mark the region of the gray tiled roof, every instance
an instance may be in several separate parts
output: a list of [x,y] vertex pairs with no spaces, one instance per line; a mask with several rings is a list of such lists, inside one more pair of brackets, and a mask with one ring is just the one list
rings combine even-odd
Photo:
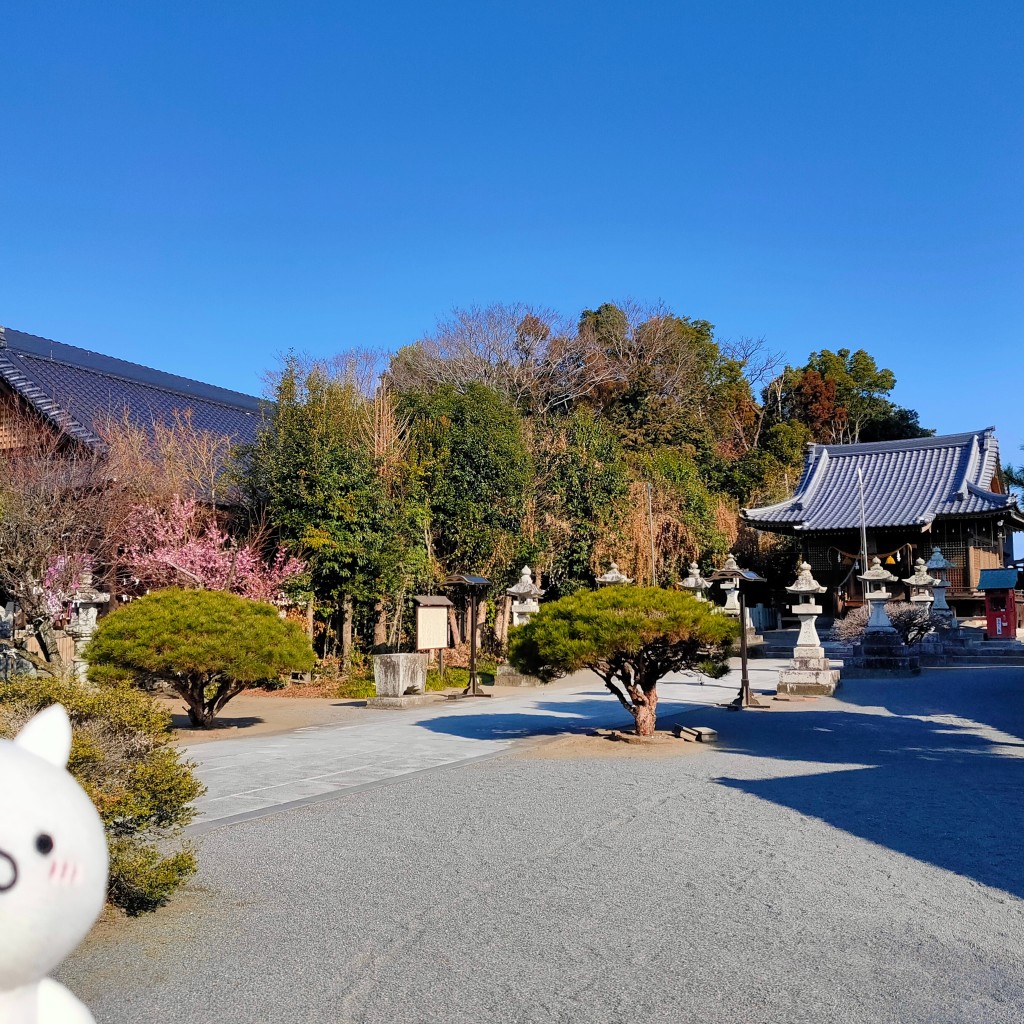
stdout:
[[743,510],[743,519],[756,528],[780,532],[855,529],[860,527],[857,470],[863,473],[866,523],[868,527],[923,526],[940,517],[1007,512],[1017,517],[1016,498],[989,490],[999,466],[998,444],[992,428],[979,431],[909,440],[845,445],[809,445],[804,471],[791,499],[765,508]]
[[253,441],[263,417],[261,399],[7,328],[0,328],[0,378],[39,412],[70,435],[89,445],[99,444],[104,423],[126,417],[136,425],[149,429],[154,423],[171,423],[186,411],[197,429],[231,437],[240,444]]

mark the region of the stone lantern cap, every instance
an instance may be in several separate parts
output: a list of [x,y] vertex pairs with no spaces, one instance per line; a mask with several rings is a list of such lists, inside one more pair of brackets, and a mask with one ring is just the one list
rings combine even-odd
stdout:
[[794,584],[785,588],[788,593],[809,596],[826,592],[827,588],[819,584],[813,577],[811,567],[807,562],[800,563],[798,576]]
[[694,561],[689,564],[689,575],[682,581],[681,586],[689,590],[700,591],[708,590],[712,586],[711,582],[705,579],[701,576],[698,564]]
[[872,559],[870,568],[867,572],[857,577],[863,581],[873,583],[882,583],[895,582],[898,578],[882,566],[880,558],[876,556]]
[[79,585],[72,596],[72,601],[78,604],[104,604],[110,601],[110,593],[100,591],[93,586],[93,573],[88,570],[83,570],[80,575]]
[[535,584],[533,580],[531,567],[527,565],[522,568],[518,583],[506,589],[506,594],[519,599],[537,599],[543,596],[546,591]]
[[903,580],[904,583],[914,587],[934,587],[939,581],[930,576],[926,571],[926,565],[923,558],[918,558],[914,564],[915,572],[911,577]]
[[620,584],[629,584],[634,580],[621,573],[615,561],[613,560],[608,571],[600,576],[596,577],[596,581],[599,585]]
[[925,567],[930,570],[940,570],[954,568],[955,564],[948,561],[942,553],[940,547],[933,547],[931,555]]
[[765,582],[764,578],[752,571],[740,568],[734,555],[730,552],[721,568],[714,571],[710,574],[710,579],[714,581],[731,580],[743,580],[751,582]]

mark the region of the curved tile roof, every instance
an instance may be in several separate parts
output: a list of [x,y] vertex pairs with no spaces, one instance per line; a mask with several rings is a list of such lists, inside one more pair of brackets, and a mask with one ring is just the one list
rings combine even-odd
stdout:
[[42,415],[78,440],[91,445],[99,444],[103,423],[127,416],[135,425],[147,428],[158,422],[171,423],[176,415],[189,414],[193,425],[200,430],[231,437],[238,443],[252,443],[262,421],[264,403],[258,398],[7,328],[0,328],[0,378]]
[[793,497],[774,506],[742,510],[744,520],[757,528],[779,532],[855,529],[860,527],[858,469],[863,476],[866,525],[870,527],[925,526],[936,518],[1006,512],[1021,520],[1014,496],[994,493],[990,488],[999,468],[999,451],[993,428],[977,431],[908,440],[845,445],[809,445],[805,467]]

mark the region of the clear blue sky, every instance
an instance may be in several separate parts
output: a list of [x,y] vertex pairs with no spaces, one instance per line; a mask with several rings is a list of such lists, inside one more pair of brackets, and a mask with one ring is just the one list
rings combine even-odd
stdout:
[[1024,7],[1019,0],[880,2],[479,3],[179,3],[8,3],[0,17],[3,63],[0,93],[0,323],[246,391],[260,391],[260,376],[289,345],[325,356],[350,346],[393,347],[414,340],[454,305],[521,300],[572,311],[615,299],[662,300],[681,313],[713,321],[722,337],[761,336],[799,363],[815,348],[865,347],[898,374],[896,398],[941,432],[996,424],[1008,461],[1024,440],[1020,403],[1024,260]]

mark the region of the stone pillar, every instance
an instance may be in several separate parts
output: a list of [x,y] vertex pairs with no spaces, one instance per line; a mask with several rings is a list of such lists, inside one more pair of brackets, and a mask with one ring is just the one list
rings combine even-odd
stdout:
[[800,630],[792,662],[780,672],[777,692],[787,694],[812,695],[832,695],[839,684],[840,673],[831,667],[816,630],[815,623],[822,610],[814,598],[827,590],[813,578],[809,563],[802,563],[796,582],[785,590],[799,598],[790,607],[800,622]]
[[721,584],[722,590],[725,592],[726,598],[723,608],[724,612],[731,617],[738,618],[740,613],[739,598],[739,583],[735,580],[724,580]]
[[99,610],[110,602],[110,594],[96,589],[93,585],[93,577],[91,571],[82,571],[79,585],[72,597],[73,613],[66,631],[73,638],[75,645],[73,664],[74,677],[80,681],[86,681],[88,665],[84,657],[84,651],[97,627]]

